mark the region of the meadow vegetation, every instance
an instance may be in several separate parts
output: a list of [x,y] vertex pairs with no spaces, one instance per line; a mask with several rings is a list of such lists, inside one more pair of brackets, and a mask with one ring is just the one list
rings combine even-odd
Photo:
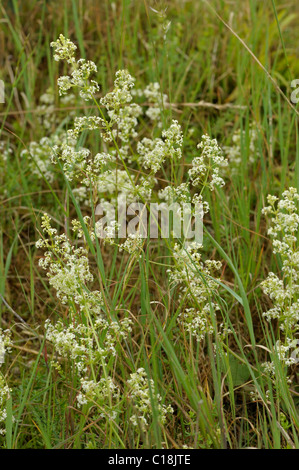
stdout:
[[[0,354],[0,448],[201,449],[238,448],[299,448],[298,420],[299,220],[299,166],[298,111],[291,101],[291,81],[299,77],[299,11],[296,1],[148,0],[85,1],[81,0],[1,0],[0,77],[5,85],[5,103],[0,104]],[[120,200],[147,206],[151,202],[202,204],[203,212],[203,243],[189,242],[170,233],[169,238],[142,236],[115,237],[117,223],[104,225],[95,209],[99,203],[108,210]]]

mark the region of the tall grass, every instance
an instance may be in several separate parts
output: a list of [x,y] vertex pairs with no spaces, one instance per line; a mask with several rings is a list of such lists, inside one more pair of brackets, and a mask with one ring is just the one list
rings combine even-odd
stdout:
[[[125,0],[94,2],[13,0],[0,2],[2,17],[0,36],[0,77],[5,83],[6,103],[0,106],[1,138],[12,150],[11,156],[0,164],[0,303],[1,327],[11,329],[13,336],[12,354],[8,355],[1,369],[11,390],[11,397],[7,403],[6,435],[0,438],[1,446],[9,448],[183,448],[298,448],[298,379],[295,365],[289,372],[293,381],[290,385],[275,348],[278,331],[277,325],[267,323],[261,314],[272,304],[259,287],[270,271],[279,274],[282,268],[281,259],[273,254],[273,248],[267,234],[267,220],[260,214],[269,193],[280,196],[290,185],[298,188],[298,163],[297,114],[284,97],[290,97],[290,80],[299,76],[299,67],[296,58],[298,39],[296,2],[246,0],[242,2],[150,1]],[[223,263],[217,301],[222,309],[217,318],[211,315],[214,333],[198,344],[177,322],[184,306],[176,289],[168,282],[167,271],[172,262],[170,248],[154,242],[148,243],[140,260],[91,239],[83,218],[85,213],[61,167],[57,171],[53,182],[34,174],[28,160],[20,156],[22,150],[44,136],[36,110],[41,96],[50,85],[56,92],[55,113],[65,125],[71,126],[73,115],[95,113],[95,105],[78,100],[70,108],[60,105],[56,82],[60,72],[48,44],[62,33],[76,43],[81,57],[93,60],[98,66],[97,78],[103,95],[111,89],[117,69],[127,68],[142,89],[150,82],[159,82],[162,91],[168,95],[171,106],[160,110],[164,129],[174,118],[179,121],[184,132],[183,158],[175,173],[176,184],[182,183],[203,133],[217,138],[222,147],[231,146],[233,133],[241,129],[241,162],[235,172],[228,170],[225,177],[226,185],[209,195],[210,211],[205,220],[203,259],[220,259]],[[143,367],[149,380],[152,420],[146,431],[140,426],[133,428],[130,423],[135,405],[124,392],[119,398],[116,406],[123,411],[113,420],[96,417],[87,405],[78,410],[76,399],[80,386],[71,364],[64,364],[61,372],[55,370],[51,361],[53,350],[45,339],[44,324],[46,319],[67,321],[69,311],[60,305],[38,263],[41,253],[34,245],[41,232],[41,214],[47,212],[58,230],[70,236],[72,218],[80,221],[98,287],[104,298],[104,311],[113,321],[121,311],[134,321],[133,334],[122,344],[117,344],[117,365],[113,358],[108,359],[105,374],[112,375],[124,390],[128,375]],[[175,412],[161,425],[156,396],[158,392],[163,404],[172,403]],[[99,135],[90,140],[85,133],[80,144],[87,142],[94,154],[104,148]],[[262,366],[270,354],[277,370],[274,380],[269,379]],[[250,129],[253,124],[257,131],[254,159],[250,164]],[[217,335],[220,321],[232,331],[224,341]],[[167,165],[159,180],[161,187],[173,176]],[[143,119],[141,138],[149,132],[149,123]],[[159,136],[160,129],[153,129],[154,136]]]

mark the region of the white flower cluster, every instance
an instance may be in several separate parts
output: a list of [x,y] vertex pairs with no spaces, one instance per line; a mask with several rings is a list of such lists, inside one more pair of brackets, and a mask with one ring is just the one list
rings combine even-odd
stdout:
[[[118,399],[120,394],[119,388],[113,381],[111,377],[102,378],[97,382],[93,380],[88,380],[81,378],[81,384],[82,388],[80,393],[78,394],[77,399],[78,404],[80,407],[84,405],[89,403],[94,404],[98,407],[102,407],[105,411],[102,413],[100,413],[100,417],[105,417],[107,414],[107,397],[110,397],[110,399]],[[108,413],[109,419],[115,419],[117,415],[116,411]]]
[[[111,169],[106,172],[104,167],[119,158],[131,161],[129,139],[137,137],[136,127],[138,123],[138,118],[143,112],[140,106],[132,102],[132,94],[135,80],[127,70],[119,70],[116,74],[113,90],[100,99],[100,103],[107,111],[108,118],[95,116],[81,117],[75,118],[74,127],[68,131],[69,137],[76,141],[80,133],[86,130],[99,129],[104,140],[109,142],[117,138],[123,145],[107,152],[100,152],[93,158],[89,151],[81,147],[77,148],[67,143],[61,146],[54,146],[55,157],[64,160],[64,171],[69,179],[73,180],[76,175],[83,186],[74,189],[82,200],[88,201],[87,193],[91,183],[98,188],[100,194],[105,193],[107,185],[111,195],[113,186],[117,188],[117,192],[127,194],[133,200],[141,198],[149,198],[154,181],[151,174],[146,177],[142,176],[138,185],[134,178],[129,175],[128,171]],[[74,54],[76,49],[70,41],[61,36],[52,45],[56,51],[54,58],[58,60],[66,60],[72,65],[73,69],[71,77],[60,77],[59,82],[60,89],[65,92],[72,86],[83,86],[78,77],[86,63],[80,60],[76,62]],[[164,155],[159,157],[160,162],[159,167],[167,155],[175,154],[180,158],[180,149],[173,146],[181,146],[182,137],[177,123],[173,122],[169,130],[164,133],[162,143]],[[146,89],[146,94],[152,94],[153,100],[157,100],[157,89],[154,93],[155,85],[152,91]],[[96,69],[93,65],[84,78],[88,81],[89,77],[88,73]],[[116,184],[112,185],[115,179]]]
[[[272,272],[270,272],[267,278],[260,284],[263,290],[271,299],[274,306],[262,314],[268,321],[277,320],[281,331],[283,332],[285,337],[283,342],[280,338],[276,344],[276,350],[281,361],[286,367],[294,363],[290,351],[296,347],[297,341],[294,336],[299,329],[299,250],[297,241],[299,222],[298,206],[299,196],[295,188],[291,187],[288,190],[284,191],[280,200],[276,196],[268,195],[267,200],[269,205],[262,210],[264,214],[272,217],[272,223],[268,233],[273,241],[274,253],[280,255],[282,262],[282,279]],[[274,362],[265,364],[266,370],[275,372]]]
[[134,103],[131,103],[132,99],[131,89],[134,87],[134,79],[127,70],[120,70],[116,73],[116,77],[114,83],[114,89],[101,98],[100,102],[107,110],[108,115],[110,119],[109,128],[111,129],[114,124],[118,127],[112,131],[113,138],[119,138],[124,142],[128,142],[129,138],[133,138],[137,137],[137,133],[135,129],[138,123],[138,118],[142,113],[142,108],[138,105]]
[[144,239],[140,233],[135,233],[137,234],[128,234],[127,238],[125,242],[119,245],[119,251],[123,251],[123,250],[129,253],[130,254],[136,254],[134,253],[140,254],[141,251],[143,247],[144,241]]
[[7,415],[6,408],[6,403],[10,396],[10,390],[5,381],[2,375],[0,373],[0,435],[4,435],[6,432],[5,423]]
[[[297,363],[298,359],[297,357],[293,357],[292,353],[295,352],[298,345],[298,340],[290,338],[286,338],[284,344],[281,340],[277,340],[275,346],[275,350],[280,361],[284,366],[288,367]],[[271,362],[267,361],[262,364],[265,373],[268,373],[274,379],[276,372],[275,365],[274,361]]]
[[[170,160],[173,166],[182,156],[183,133],[177,121],[173,120],[169,128],[163,131],[161,137],[151,139],[146,137],[137,143],[137,152],[135,153],[130,140],[137,137],[136,127],[138,123],[138,118],[142,113],[142,109],[139,105],[132,103],[133,95],[144,96],[154,105],[145,113],[156,122],[161,114],[161,108],[167,103],[167,96],[161,92],[158,83],[152,83],[143,90],[134,90],[134,79],[127,70],[119,70],[116,74],[113,90],[100,99],[100,105],[106,109],[108,118],[95,116],[76,117],[73,129],[68,130],[68,136],[76,140],[82,131],[99,129],[104,140],[109,141],[120,142],[113,151],[110,147],[107,151],[98,153],[94,158],[87,149],[75,147],[66,143],[62,146],[54,146],[55,156],[64,161],[64,170],[68,178],[80,180],[81,186],[74,189],[78,198],[88,204],[90,199],[88,195],[91,183],[100,198],[109,196],[110,201],[116,200],[117,195],[123,194],[129,203],[136,200],[148,200],[151,196],[156,181],[153,177],[161,168],[165,160]],[[212,163],[212,180],[209,184],[211,189],[216,184],[222,185],[222,181],[218,175],[218,169],[217,164],[224,160],[220,155],[220,151],[216,143],[206,136],[206,144],[203,150],[203,156],[209,157],[209,163]],[[71,46],[71,43],[61,36],[55,44],[57,60],[65,59],[74,67],[78,65],[74,57],[76,48]],[[127,169],[111,168],[111,164],[115,164],[118,159],[131,163],[135,161],[146,170],[150,170],[150,174],[135,177]],[[176,190],[176,195],[184,200],[191,199],[188,195],[187,184],[183,183]],[[193,163],[193,168],[190,172],[190,178],[193,184],[198,184],[194,174],[199,171],[196,158]],[[159,197],[170,199],[170,190],[164,190]],[[209,210],[205,203],[205,213]]]
[[125,170],[114,169],[105,171],[98,177],[97,184],[97,188],[98,194],[109,195],[111,201],[117,200],[116,199],[117,194],[121,198],[126,199],[127,203],[139,200],[140,198],[144,200],[150,200],[152,189],[156,182],[156,179],[152,177],[147,177],[141,176],[137,182],[135,177],[132,174],[131,178]]
[[101,117],[93,116],[81,116],[79,117],[75,117],[74,121],[74,125],[73,129],[69,129],[68,131],[68,135],[72,138],[76,140],[80,134],[84,131],[89,130],[94,130],[99,129],[104,126],[103,122],[104,122],[102,118]]
[[[44,136],[38,142],[32,141],[21,153],[21,158],[27,158],[31,172],[39,178],[44,178],[51,184],[57,176],[53,164],[57,163],[56,158],[58,152],[61,147],[66,147],[70,149],[69,152],[74,152],[77,144],[77,139],[72,136],[59,127],[61,119],[55,111],[55,98],[53,89],[49,88],[39,99],[40,103],[36,109],[38,121],[42,127],[45,134],[48,133],[48,136]],[[71,94],[61,99],[61,105],[74,104],[75,96]],[[72,176],[73,170],[70,165],[66,165],[66,171]],[[68,111],[68,118],[74,115],[74,111]]]
[[83,181],[89,186],[89,180],[85,176],[85,171],[88,166],[88,160],[91,154],[90,150],[81,146],[77,148],[72,142],[65,142],[60,146],[53,146],[53,155],[52,160],[55,164],[59,158],[61,160],[64,162],[63,167],[65,174],[69,181],[71,181],[76,177],[82,178],[83,174]]
[[[116,356],[116,346],[126,338],[131,331],[132,322],[128,317],[117,321],[105,318],[103,308],[103,299],[100,291],[89,291],[87,283],[93,281],[93,276],[90,272],[87,251],[82,248],[74,248],[64,234],[57,236],[57,230],[51,227],[49,217],[45,214],[42,221],[43,231],[48,238],[39,240],[36,246],[47,250],[39,263],[47,272],[50,284],[56,289],[57,295],[63,303],[67,303],[71,306],[70,315],[70,322],[66,325],[61,321],[57,321],[54,325],[47,319],[45,323],[46,338],[52,345],[55,353],[62,359],[71,360],[81,380],[82,389],[78,396],[78,406],[94,401],[103,412],[101,416],[112,416],[111,399],[118,396],[118,389],[110,377],[102,378],[98,381],[90,378],[90,373],[94,378],[94,371],[107,367],[107,361]],[[79,237],[84,236],[77,220],[73,222],[73,230],[78,233]],[[60,363],[56,368],[60,369]],[[84,222],[88,222],[87,217]]]
[[109,244],[113,245],[115,244],[115,240],[116,234],[120,227],[120,223],[119,225],[115,220],[109,219],[111,220],[106,226],[102,223],[102,219],[96,223],[96,233],[98,238],[103,238],[105,244]]
[[[72,230],[74,234],[76,234],[78,238],[83,238],[85,241],[85,234],[80,221],[74,218],[71,222],[72,226]],[[82,218],[89,234],[90,237],[94,242],[95,238],[95,234],[93,229],[92,228],[92,222],[91,217],[87,216],[86,216]]]
[[51,42],[50,46],[54,48],[55,48],[54,60],[58,61],[62,60],[66,60],[69,64],[73,65],[75,62],[75,52],[77,48],[77,46],[70,40],[66,38],[61,34],[60,35],[56,42]]
[[181,321],[185,330],[199,342],[204,341],[206,334],[213,334],[213,327],[211,323],[209,323],[210,309],[210,305],[206,303],[201,310],[194,308],[186,308],[178,317],[180,323]]
[[158,197],[163,200],[170,204],[177,202],[180,204],[184,204],[192,202],[193,205],[201,206],[203,214],[208,213],[209,211],[209,206],[208,202],[204,200],[202,195],[196,192],[192,197],[191,194],[189,183],[183,183],[178,186],[167,186],[158,192]]
[[9,329],[4,330],[0,328],[0,364],[4,361],[5,353],[10,353],[11,351],[12,342],[11,339],[11,333]]
[[[222,265],[221,261],[210,260],[202,261],[200,252],[199,251],[203,246],[194,242],[187,246],[182,248],[177,244],[174,245],[174,250],[175,268],[169,271],[171,282],[175,284],[181,284],[186,280],[188,285],[182,287],[182,292],[187,292],[200,302],[206,302],[208,299],[212,290],[217,288],[218,285],[212,277],[213,273],[219,271]],[[210,275],[211,279],[208,278]],[[204,279],[202,278],[204,274]]]
[[158,194],[159,198],[165,201],[169,204],[171,204],[175,202],[184,203],[188,203],[190,200],[190,191],[189,184],[187,183],[183,183],[178,186],[167,186],[161,190],[160,190]]
[[100,308],[101,303],[97,304],[95,294],[91,293],[90,298],[90,302],[85,302],[84,307],[80,305],[81,312],[85,314],[87,318],[94,317],[92,325],[80,323],[78,319],[74,319],[73,323],[65,327],[60,320],[53,326],[48,319],[45,324],[46,330],[46,338],[52,345],[56,353],[63,359],[71,359],[74,363],[78,374],[85,377],[88,373],[90,367],[97,367],[116,354],[116,345],[122,340],[126,338],[131,329],[131,321],[126,318],[118,322],[114,321],[110,322],[103,318],[102,312]]
[[69,181],[78,181],[85,186],[73,189],[82,193],[82,198],[88,201],[87,191],[91,183],[96,186],[101,186],[101,182],[105,173],[105,168],[112,162],[116,160],[115,156],[111,153],[100,152],[92,157],[90,150],[84,147],[77,145],[77,140],[80,133],[84,130],[93,130],[99,128],[103,120],[94,116],[90,117],[79,117],[75,118],[75,127],[62,134],[62,137],[56,141],[52,148],[52,162],[57,164],[57,160],[63,161],[63,169],[65,174]]
[[76,304],[80,304],[82,296],[85,300],[86,294],[86,283],[93,281],[93,276],[89,269],[89,263],[86,250],[83,247],[75,248],[70,243],[65,234],[57,235],[57,230],[50,227],[50,219],[46,213],[42,220],[42,226],[44,233],[50,237],[36,241],[36,247],[46,249],[44,257],[39,260],[39,266],[46,270],[50,285],[56,289],[58,297],[62,303],[66,303],[70,300],[74,300]]
[[223,187],[225,183],[223,179],[219,175],[220,168],[227,166],[228,164],[227,160],[223,156],[222,151],[218,144],[216,139],[212,139],[207,135],[202,135],[202,141],[198,144],[198,148],[202,149],[200,156],[194,158],[192,162],[192,167],[189,171],[189,177],[194,187],[195,186],[200,186],[207,187],[211,190],[215,190],[215,186]]
[[99,238],[103,238],[104,244],[117,245],[120,252],[124,251],[132,255],[136,255],[137,257],[141,257],[141,252],[143,248],[144,242],[144,238],[140,232],[140,229],[135,232],[137,233],[128,233],[126,240],[122,243],[116,243],[117,232],[121,229],[121,225],[114,220],[110,219],[111,220],[105,227],[101,220],[96,223],[96,233]]
[[171,284],[179,286],[179,294],[180,298],[184,298],[186,302],[192,305],[196,304],[198,307],[187,308],[178,318],[178,322],[182,324],[183,328],[187,331],[199,341],[203,340],[205,335],[212,332],[211,322],[210,317],[212,312],[219,310],[219,306],[212,300],[218,288],[218,284],[213,276],[215,272],[219,271],[222,265],[220,261],[210,260],[203,262],[199,250],[203,246],[196,243],[192,243],[186,247],[182,248],[177,244],[174,245],[174,260],[175,264],[174,268],[168,270]]
[[182,157],[182,151],[183,137],[181,127],[177,121],[173,120],[171,126],[167,130],[162,132],[162,138],[157,138],[153,139],[145,138],[137,144],[137,150],[139,157],[139,163],[146,169],[150,169],[154,174],[158,172],[166,159],[172,160],[176,161]]
[[[6,403],[10,396],[11,391],[6,382],[2,374],[0,372],[0,435],[4,435],[6,432],[5,423],[7,415],[6,408]],[[11,339],[11,332],[8,330],[2,330],[0,327],[0,366],[4,362],[5,354],[11,352],[11,348],[12,344]]]
[[[218,304],[213,301],[218,289],[218,279],[214,278],[215,273],[220,270],[222,265],[220,261],[210,260],[203,262],[199,251],[202,247],[200,243],[192,242],[182,247],[178,244],[174,244],[173,250],[174,268],[168,270],[170,283],[175,286],[179,286],[179,296],[187,305],[178,317],[178,321],[187,332],[199,342],[204,339],[205,335],[213,332],[211,317],[219,308]],[[202,215],[209,211],[209,205],[203,198],[202,193],[205,187],[213,191],[216,186],[224,186],[224,181],[219,175],[220,167],[228,165],[216,140],[212,140],[208,135],[204,135],[198,147],[202,149],[201,156],[195,157],[192,163],[192,167],[189,171],[189,177],[192,185],[201,187],[200,193],[195,193],[192,197],[188,183],[183,183],[176,188],[168,186],[159,192],[159,197],[170,203],[177,201],[183,203],[191,201],[197,208],[201,207]],[[220,335],[226,335],[230,332],[222,328]]]
[[282,263],[283,280],[271,271],[267,279],[262,282],[263,291],[270,297],[274,304],[273,308],[264,313],[267,320],[278,319],[281,330],[287,333],[298,330],[299,312],[299,249],[297,245],[297,238],[299,222],[299,217],[297,205],[299,200],[299,196],[296,189],[291,187],[283,193],[281,200],[274,196],[269,195],[267,198],[269,205],[263,209],[263,213],[272,217],[272,224],[268,231],[268,233],[273,240],[274,253],[281,255]]
[[51,184],[54,180],[55,176],[54,167],[50,164],[55,162],[53,161],[54,155],[54,149],[56,149],[60,146],[65,146],[67,141],[73,152],[74,149],[75,142],[70,142],[66,133],[62,132],[63,133],[54,134],[49,137],[44,137],[38,142],[31,141],[28,148],[22,150],[21,155],[22,158],[27,158],[31,172],[39,178],[46,178]]
[[162,398],[160,394],[155,393],[155,385],[153,380],[148,378],[144,368],[140,368],[134,373],[130,374],[130,378],[127,382],[130,387],[129,396],[136,411],[130,418],[131,421],[134,426],[139,426],[144,429],[149,426],[153,412],[152,409],[151,398],[149,384],[150,381],[151,392],[154,402],[155,401],[161,424],[165,424],[167,413],[173,413],[173,409],[170,404],[167,406],[162,403]]
[[61,96],[67,93],[71,88],[76,87],[80,89],[79,93],[82,99],[87,100],[93,99],[94,95],[99,91],[99,84],[94,80],[90,80],[90,75],[97,72],[97,68],[95,63],[81,58],[76,63],[75,52],[77,48],[70,40],[65,38],[61,33],[57,41],[51,43],[51,45],[55,50],[54,58],[56,61],[65,60],[73,67],[70,75],[62,76],[58,78],[59,93]]
[[[138,118],[142,113],[142,108],[138,105],[132,102],[132,96],[131,92],[134,85],[134,79],[127,70],[119,70],[116,74],[114,85],[114,89],[101,98],[100,103],[107,111],[109,117],[108,121],[103,117],[78,118],[75,123],[75,128],[71,133],[76,134],[82,131],[86,124],[87,120],[96,122],[97,126],[101,128],[104,140],[110,141],[114,138],[118,138],[124,142],[128,142],[130,137],[135,138],[137,135],[135,128],[138,122]],[[99,85],[94,80],[90,80],[90,75],[97,72],[97,68],[94,62],[83,59],[75,60],[75,54],[76,46],[69,40],[60,35],[57,41],[50,44],[55,49],[54,60],[66,60],[72,67],[71,75],[58,77],[59,94],[63,95],[69,91],[72,87],[76,87],[80,89],[79,95],[85,100],[94,99],[95,94],[99,91]],[[112,129],[115,124],[117,129]]]
[[[101,410],[100,417],[104,418],[115,419],[117,413],[113,408],[113,402],[119,398],[119,389],[110,376],[103,377],[99,380],[91,379],[90,376],[95,377],[95,370],[100,370],[102,375],[104,368],[107,368],[107,363],[111,358],[116,356],[116,345],[125,339],[131,331],[131,320],[126,318],[119,321],[108,321],[103,318],[101,311],[101,298],[97,304],[96,300],[95,293],[91,292],[89,298],[89,302],[85,299],[81,299],[80,310],[84,313],[87,320],[87,324],[80,323],[79,316],[73,318],[72,322],[66,327],[60,320],[53,326],[48,319],[45,324],[46,330],[46,338],[52,345],[55,352],[60,358],[60,360],[71,360],[75,367],[81,382],[81,389],[77,397],[78,407],[88,404],[91,408],[95,404],[95,408]],[[60,369],[60,363],[57,368]],[[85,301],[84,307],[83,300]]]

